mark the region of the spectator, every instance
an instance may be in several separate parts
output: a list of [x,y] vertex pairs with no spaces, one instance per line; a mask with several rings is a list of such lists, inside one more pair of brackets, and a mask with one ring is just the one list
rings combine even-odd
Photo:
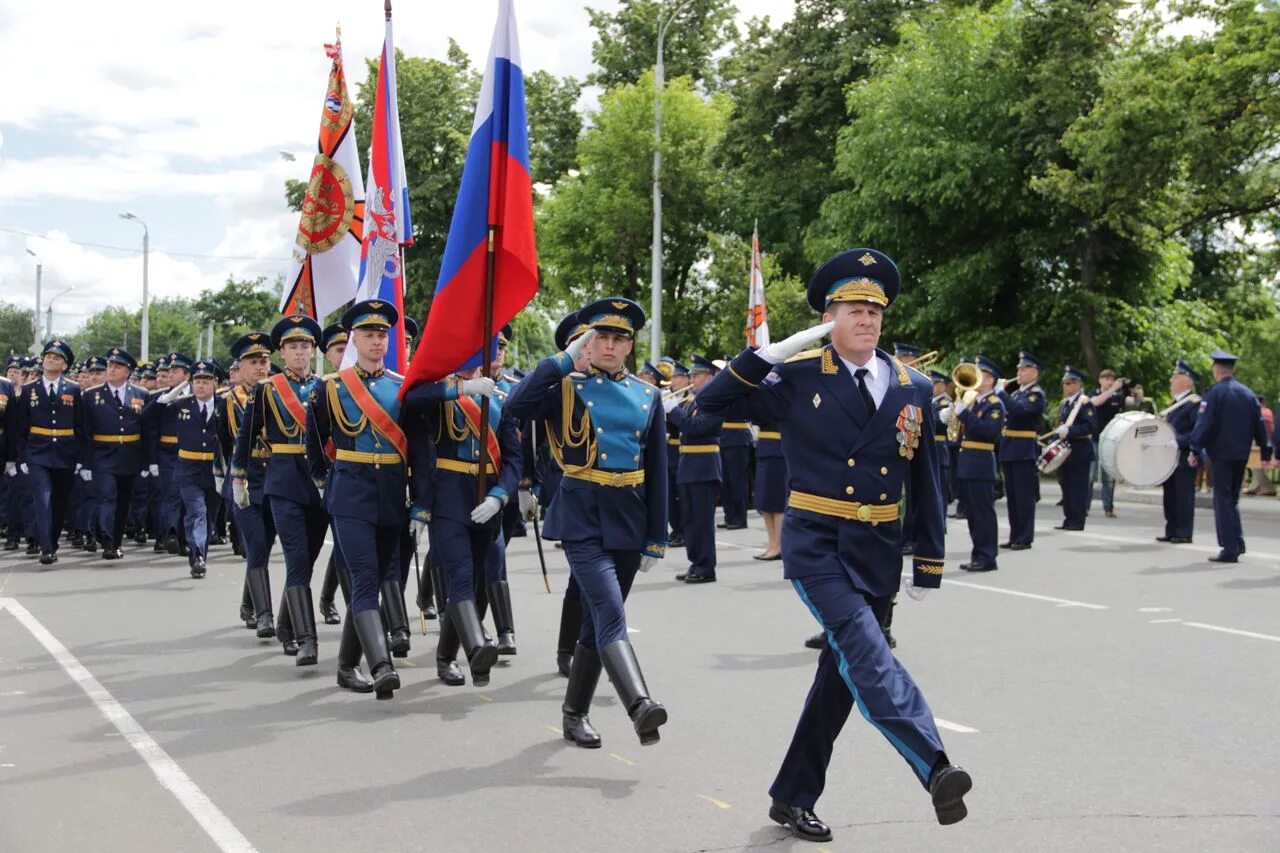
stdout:
[[[1099,387],[1089,397],[1095,408],[1098,428],[1097,435],[1100,436],[1112,419],[1123,409],[1128,398],[1129,380],[1119,378],[1114,370],[1107,368],[1100,372],[1098,378]],[[1104,513],[1107,518],[1115,518],[1114,503],[1114,480],[1099,464],[1095,446],[1095,460],[1091,471],[1089,504],[1091,508],[1093,493],[1093,484],[1101,474],[1102,486],[1101,494]]]
[[[1254,458],[1251,454],[1249,471],[1252,479],[1252,486],[1244,493],[1252,495],[1276,496],[1275,486],[1268,477],[1259,453],[1257,464],[1254,464]],[[1268,443],[1273,443],[1274,427],[1275,422],[1273,411],[1267,406],[1263,397],[1259,396],[1258,399],[1265,427]],[[1256,448],[1254,452],[1258,452]]]
[[1129,408],[1149,414],[1156,415],[1157,411],[1154,401],[1146,396],[1142,385],[1136,384],[1132,388],[1131,402]]

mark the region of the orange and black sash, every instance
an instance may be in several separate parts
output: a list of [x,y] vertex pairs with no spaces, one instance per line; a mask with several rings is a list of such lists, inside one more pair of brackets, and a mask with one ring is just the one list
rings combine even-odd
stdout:
[[307,420],[307,412],[297,394],[284,374],[276,374],[269,378],[271,385],[276,390],[296,424],[300,427],[305,428]]
[[[481,432],[481,407],[468,396],[460,395],[455,402],[462,411],[469,430],[478,438]],[[487,433],[486,446],[488,450],[488,458],[496,471],[501,467],[501,452],[495,429],[490,428]]]
[[396,449],[404,461],[408,462],[407,438],[401,428],[391,416],[372,395],[356,373],[354,367],[340,370],[339,376],[351,397],[367,418],[375,430],[386,438]]

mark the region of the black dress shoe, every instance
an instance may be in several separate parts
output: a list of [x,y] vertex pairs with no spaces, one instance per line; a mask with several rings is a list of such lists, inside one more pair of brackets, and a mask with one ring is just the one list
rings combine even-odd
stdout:
[[209,545],[223,545],[227,544],[227,537],[219,535],[215,535],[209,539]]
[[206,567],[204,558],[197,556],[191,565],[190,574],[193,579],[203,579],[206,575]]
[[438,620],[438,613],[436,607],[433,605],[428,605],[422,612],[423,617],[427,620]]
[[1166,543],[1171,542],[1173,537],[1167,536],[1159,536],[1155,538],[1155,541],[1160,542]]
[[817,842],[831,841],[833,836],[829,827],[817,817],[812,809],[803,807],[787,805],[774,800],[769,810],[770,819],[788,829],[796,837],[802,840]]
[[753,555],[753,559],[759,561],[777,561],[782,559],[781,555],[764,555]]
[[176,555],[179,554],[180,548],[179,541],[176,535],[169,535],[164,542],[164,547],[167,552],[172,555]]
[[339,664],[336,680],[337,686],[343,689],[358,693],[370,693],[374,691],[374,683],[365,676],[359,666],[345,667]]
[[1192,538],[1173,537],[1168,540],[1170,544],[1192,544],[1193,541]]
[[97,541],[90,537],[87,537],[84,543],[83,548],[84,551],[90,553],[96,553],[98,549],[98,545]]
[[686,571],[675,575],[675,581],[682,582],[686,581],[689,575],[689,571],[687,569]]
[[12,539],[5,542],[4,549],[6,551],[14,551],[20,549],[20,541]]
[[1003,542],[1005,543],[1000,543],[998,547],[1001,549],[1009,549],[1013,547],[1013,542]]
[[153,549],[153,553],[166,553],[167,549],[163,537],[157,537]]
[[1065,524],[1063,525],[1055,526],[1054,530],[1071,531],[1077,532],[1085,530],[1083,526],[1070,526]]
[[686,542],[683,536],[672,537],[668,542],[668,548],[674,548],[685,547]]
[[145,530],[138,530],[132,540],[138,545],[145,545],[148,540],[147,534]]
[[725,529],[727,528],[727,524],[722,522],[721,523],[717,523],[716,527],[719,529]]
[[448,686],[463,686],[465,683],[465,677],[456,661],[449,661],[437,659],[437,675],[441,682]]
[[57,562],[57,558],[56,554],[48,553],[41,553],[39,557],[39,563],[42,565],[51,565]]
[[723,525],[724,529],[729,531],[747,529],[748,525],[745,523],[729,525]]
[[823,631],[811,636],[805,640],[804,645],[806,648],[818,650],[822,649],[826,644],[826,636]]
[[318,604],[320,612],[323,617],[325,624],[332,625],[341,624],[341,618],[332,599],[320,598]]
[[1220,552],[1219,554],[1208,558],[1210,562],[1219,563],[1238,563],[1238,555],[1232,554],[1225,552]]
[[39,555],[42,553],[38,544],[33,541],[28,544],[25,553],[28,556],[34,556]]
[[972,572],[985,572],[994,571],[998,569],[997,563],[984,563],[970,562],[959,565],[960,570]]
[[1031,549],[1032,547],[1031,543],[1014,543],[1010,545],[1010,550],[1015,551],[1022,551]]
[[102,553],[102,559],[107,560],[118,560],[123,558],[122,550],[118,548],[112,549],[104,549]]
[[697,584],[714,583],[717,579],[714,574],[710,575],[695,574],[691,572],[687,574],[684,580],[685,584]]
[[78,532],[72,534],[69,540],[69,544],[76,549],[82,548],[84,544],[84,538],[82,534]]
[[929,790],[939,825],[950,825],[963,820],[967,815],[967,808],[962,800],[972,787],[971,776],[962,768],[948,764],[943,764],[935,769],[930,779]]

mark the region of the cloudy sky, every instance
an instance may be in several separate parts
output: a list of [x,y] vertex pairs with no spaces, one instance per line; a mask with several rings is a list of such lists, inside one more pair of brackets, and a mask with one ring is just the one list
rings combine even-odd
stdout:
[[[34,306],[35,252],[43,263],[43,302],[72,287],[54,302],[54,331],[71,331],[103,305],[141,304],[141,226],[118,216],[131,211],[147,223],[151,233],[150,282],[152,296],[195,294],[232,276],[273,276],[286,270],[298,218],[283,209],[282,185],[287,178],[306,178],[311,163],[306,153],[289,163],[279,151],[307,152],[314,144],[328,67],[322,47],[341,21],[345,56],[349,69],[381,51],[382,0],[225,0],[212,4],[128,0],[115,4],[75,0],[59,3],[0,0],[0,79],[6,81],[0,118],[0,300]],[[616,0],[516,0],[525,69],[583,76],[589,72],[592,34],[584,7],[615,8]],[[397,46],[409,55],[443,57],[451,36],[479,63],[487,54],[497,0],[399,0],[395,14]],[[789,17],[792,0],[736,0],[744,17],[769,14],[776,21]]]

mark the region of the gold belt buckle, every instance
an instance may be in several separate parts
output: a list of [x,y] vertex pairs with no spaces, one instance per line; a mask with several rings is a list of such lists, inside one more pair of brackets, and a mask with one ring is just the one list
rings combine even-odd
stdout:
[[612,479],[611,486],[619,488],[625,484],[625,476],[621,473],[616,473],[612,475]]
[[870,506],[865,504],[856,504],[856,514],[858,519],[863,522],[870,521],[872,513]]

